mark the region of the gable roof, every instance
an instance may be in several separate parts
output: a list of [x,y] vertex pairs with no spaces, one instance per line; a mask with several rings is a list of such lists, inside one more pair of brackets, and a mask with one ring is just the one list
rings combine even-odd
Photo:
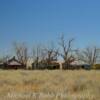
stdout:
[[13,58],[7,61],[7,65],[19,65],[17,66],[22,65],[24,65],[16,59],[15,58],[14,56]]

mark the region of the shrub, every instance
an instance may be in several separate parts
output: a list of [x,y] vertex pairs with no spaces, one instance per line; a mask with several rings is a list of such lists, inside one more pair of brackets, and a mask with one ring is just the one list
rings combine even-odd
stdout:
[[94,64],[93,67],[93,69],[100,69],[100,64]]
[[47,65],[47,69],[52,69],[50,70],[56,69],[60,69],[60,65],[56,63],[52,63]]

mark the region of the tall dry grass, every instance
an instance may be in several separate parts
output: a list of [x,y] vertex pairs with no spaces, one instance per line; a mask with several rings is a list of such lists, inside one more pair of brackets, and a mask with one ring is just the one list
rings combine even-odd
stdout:
[[100,71],[93,70],[89,71],[81,70],[75,70],[73,71],[69,70],[63,71],[65,70],[46,70],[40,71],[34,70],[36,71],[20,70],[0,70],[0,100],[100,100]]

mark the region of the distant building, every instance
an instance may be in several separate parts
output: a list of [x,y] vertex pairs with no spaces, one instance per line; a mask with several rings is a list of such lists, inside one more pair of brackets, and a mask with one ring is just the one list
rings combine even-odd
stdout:
[[87,63],[86,63],[82,61],[75,61],[71,63],[72,67],[73,65],[79,67],[83,69],[88,69],[86,70],[91,69],[92,66]]
[[8,61],[4,63],[4,69],[26,69],[26,66],[24,65],[14,57],[13,58],[8,60]]

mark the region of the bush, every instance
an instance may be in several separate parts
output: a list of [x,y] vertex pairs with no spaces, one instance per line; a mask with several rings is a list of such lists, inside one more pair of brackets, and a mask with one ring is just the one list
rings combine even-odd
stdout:
[[33,63],[32,65],[32,69],[46,69],[46,67],[47,65],[43,63]]
[[93,67],[93,69],[100,69],[100,64],[94,64]]
[[62,69],[65,69],[63,70],[68,69],[73,70],[77,69],[77,70],[82,68],[82,66],[80,65],[69,65],[65,63],[62,64]]
[[32,65],[32,69],[47,69],[51,70],[56,69],[60,69],[60,65],[57,63],[49,63],[51,64],[45,63],[33,63]]
[[52,63],[47,65],[47,69],[52,69],[50,70],[56,69],[60,69],[60,65],[56,63]]

